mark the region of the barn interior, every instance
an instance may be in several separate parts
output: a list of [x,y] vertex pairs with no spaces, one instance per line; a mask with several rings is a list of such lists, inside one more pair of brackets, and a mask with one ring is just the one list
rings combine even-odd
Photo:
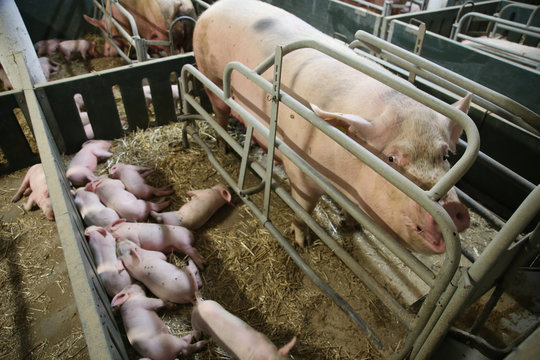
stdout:
[[[471,13],[466,35],[477,37],[492,31],[496,17],[521,24],[515,29],[503,21],[498,31],[512,41],[538,48],[539,21],[537,5],[507,1],[474,2],[474,6],[451,0],[442,8],[428,8],[436,2],[410,2],[422,10],[413,13],[356,1],[324,0],[295,2],[271,0],[265,2],[281,7],[356,50],[356,55],[379,63],[414,84],[419,91],[449,105],[469,91],[475,95],[468,119],[461,120],[468,126],[451,161],[454,169],[464,169],[451,181],[472,216],[468,230],[447,239],[447,252],[439,255],[424,255],[405,249],[360,214],[345,215],[346,201],[331,191],[320,199],[312,215],[318,238],[305,249],[296,245],[289,228],[296,209],[287,196],[291,187],[283,168],[254,144],[238,120],[232,118],[224,135],[216,126],[192,51],[172,51],[172,56],[147,50],[156,44],[133,38],[124,56],[73,57],[67,62],[59,52],[48,57],[60,67],[46,82],[36,82],[28,59],[35,49],[2,42],[2,64],[9,74],[17,73],[14,89],[0,92],[3,135],[1,141],[0,211],[2,242],[0,277],[3,288],[0,358],[80,359],[136,359],[141,357],[130,345],[120,315],[113,311],[84,234],[85,225],[73,201],[72,187],[65,175],[66,167],[88,137],[74,97],[81,94],[95,139],[113,140],[110,158],[98,164],[95,175],[106,175],[114,164],[123,163],[149,167],[155,170],[146,180],[155,187],[172,185],[169,210],[177,209],[190,200],[188,192],[222,183],[229,186],[234,198],[195,233],[195,246],[208,262],[202,275],[201,297],[214,300],[280,347],[296,336],[297,340],[288,357],[295,359],[368,359],[407,358],[526,359],[538,355],[538,278],[539,168],[534,162],[540,152],[538,86],[540,82],[539,63],[520,62],[461,44],[451,34],[464,14]],[[106,1],[42,2],[19,0],[0,4],[2,20],[20,18],[27,30],[25,44],[53,38],[82,39],[95,43],[100,55],[113,36],[86,23],[81,15],[99,18]],[[40,210],[26,211],[22,201],[11,201],[31,165],[42,162],[56,219],[49,222]],[[192,304],[179,304],[157,311],[170,333],[181,338],[191,333]],[[186,357],[196,359],[227,359],[233,357],[213,341],[201,351]],[[171,252],[166,260],[182,268],[187,262],[187,256]],[[193,0],[197,16],[211,4]],[[411,197],[422,202],[424,190],[412,189]],[[144,86],[151,88],[152,102],[145,101]],[[440,226],[451,234],[452,225],[446,218]],[[2,32],[12,38],[14,32],[3,23]],[[229,151],[217,139],[229,136]],[[337,134],[337,141],[344,141],[345,134]],[[361,157],[363,149],[352,148]]]

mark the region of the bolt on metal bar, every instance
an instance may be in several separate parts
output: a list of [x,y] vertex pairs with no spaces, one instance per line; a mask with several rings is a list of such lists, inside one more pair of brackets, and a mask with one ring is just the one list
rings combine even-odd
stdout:
[[519,116],[533,127],[540,130],[540,115],[515,101],[488,88],[440,66],[419,56],[417,56],[397,46],[369,34],[363,31],[358,31],[355,35],[356,39],[370,44],[397,56],[442,78],[491,102],[500,106],[514,114]]

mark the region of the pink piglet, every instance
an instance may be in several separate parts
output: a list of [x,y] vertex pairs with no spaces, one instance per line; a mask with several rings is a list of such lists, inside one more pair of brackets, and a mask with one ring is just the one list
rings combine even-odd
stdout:
[[161,200],[157,202],[152,202],[138,199],[131,193],[126,190],[124,184],[119,180],[115,179],[111,179],[103,175],[87,184],[85,188],[89,191],[95,192],[103,203],[107,206],[115,210],[121,218],[125,218],[129,221],[136,221],[141,222],[147,219],[150,211],[158,211],[164,209],[169,205],[169,201]]
[[200,268],[204,268],[206,261],[193,246],[194,238],[193,234],[189,229],[179,226],[163,224],[147,223],[137,223],[127,222],[123,219],[119,219],[106,228],[117,238],[122,238],[130,240],[138,245],[142,248],[148,250],[160,251],[164,253],[169,253],[173,251],[188,255],[196,264]]
[[230,193],[224,185],[219,184],[209,189],[196,190],[188,192],[188,195],[191,196],[191,200],[185,204],[177,211],[165,212],[163,213],[151,212],[151,216],[157,220],[157,222],[166,224],[183,226],[189,229],[194,230],[199,228],[210,219],[211,216],[222,206],[226,203],[230,203],[232,197]]
[[112,141],[102,140],[89,140],[82,144],[81,148],[75,155],[70,162],[66,171],[66,176],[74,186],[83,186],[93,180],[98,179],[94,172],[97,166],[98,161],[109,158],[113,155],[108,151],[112,144]]
[[144,178],[153,172],[153,170],[149,168],[140,166],[118,163],[109,168],[109,173],[111,177],[122,181],[128,191],[132,193],[140,199],[148,200],[153,197],[167,196],[173,193],[174,191],[168,187],[156,188],[147,184]]
[[119,309],[129,342],[133,347],[141,356],[155,360],[172,360],[180,355],[187,356],[201,349],[208,341],[199,341],[192,344],[193,335],[188,335],[181,338],[175,336],[170,333],[166,325],[157,315],[156,310],[166,305],[164,301],[160,299],[147,297],[143,288],[137,284],[133,284],[128,286],[114,297],[111,302],[111,306],[116,309]]
[[296,337],[293,337],[291,341],[279,349],[263,334],[255,330],[245,322],[225,309],[218,303],[212,300],[202,300],[197,290],[195,296],[196,300],[195,305],[192,311],[191,322],[195,337],[198,338],[201,332],[205,333],[210,335],[214,342],[235,358],[241,360],[264,360],[268,359],[277,360],[283,360],[288,359],[288,353],[292,348],[296,342]]

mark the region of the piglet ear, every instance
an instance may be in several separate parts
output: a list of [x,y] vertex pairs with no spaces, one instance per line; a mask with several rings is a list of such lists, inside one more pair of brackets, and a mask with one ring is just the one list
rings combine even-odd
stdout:
[[[452,153],[455,153],[456,149],[456,145],[462,133],[463,129],[461,125],[451,119],[447,119],[448,121],[448,127],[450,138],[449,148]],[[464,98],[453,104],[453,106],[460,110],[466,114],[467,114],[471,103],[472,93],[468,93]]]
[[126,220],[122,218],[115,221],[107,227],[109,228],[109,229],[114,231],[115,230],[117,229],[119,225],[127,221]]
[[220,190],[221,197],[228,203],[230,203],[232,198],[232,197],[230,193],[227,189],[224,188]]
[[96,188],[96,180],[94,180],[86,184],[84,189],[87,191],[91,192],[95,192]]
[[289,343],[285,345],[278,350],[278,354],[282,356],[287,356],[289,352],[295,344],[296,340],[296,336],[292,338],[292,339]]
[[352,138],[359,140],[365,140],[375,136],[375,130],[373,124],[369,121],[358,115],[337,113],[325,111],[313,104],[310,104],[314,112],[320,117]]
[[105,237],[107,236],[107,232],[106,229],[105,229],[102,227],[97,227],[95,230],[101,234],[101,235]]
[[114,296],[111,302],[111,306],[113,307],[117,307],[120,306],[127,301],[129,296],[127,292],[125,291],[121,291],[121,292]]
[[124,264],[123,264],[122,260],[118,259],[117,260],[117,268],[118,272],[121,272],[125,270]]

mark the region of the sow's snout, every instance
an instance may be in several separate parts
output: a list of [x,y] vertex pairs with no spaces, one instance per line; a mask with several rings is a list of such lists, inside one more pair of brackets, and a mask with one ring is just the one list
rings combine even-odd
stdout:
[[[433,217],[429,213],[425,212],[424,224],[418,224],[416,231],[422,234],[422,236],[426,242],[427,251],[439,254],[444,252],[446,249],[446,245],[440,228]],[[455,225],[458,232],[461,232],[468,228],[470,223],[470,218],[468,210],[465,206],[458,201],[450,201],[442,202],[441,200],[441,205],[448,213]]]

